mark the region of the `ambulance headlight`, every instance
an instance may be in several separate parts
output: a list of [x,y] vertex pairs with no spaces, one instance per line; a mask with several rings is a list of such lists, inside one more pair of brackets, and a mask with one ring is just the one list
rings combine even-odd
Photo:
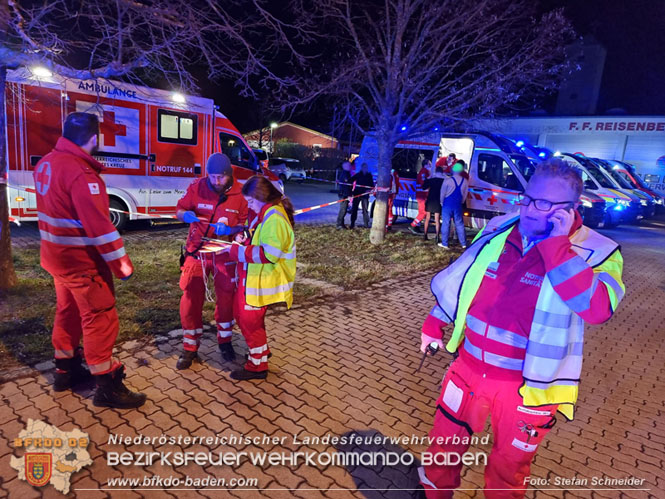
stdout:
[[656,198],[655,201],[656,204],[663,205],[664,203],[664,199],[659,197],[660,198]]
[[642,206],[648,206],[648,201],[645,199],[641,199],[640,202]]
[[630,201],[628,200],[622,199],[618,199],[617,201],[619,205],[626,207],[630,206]]

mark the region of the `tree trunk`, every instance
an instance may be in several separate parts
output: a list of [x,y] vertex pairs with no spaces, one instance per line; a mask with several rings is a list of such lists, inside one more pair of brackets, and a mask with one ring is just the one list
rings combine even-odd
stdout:
[[[377,182],[378,187],[388,188],[391,184],[390,180],[392,164],[392,156],[394,145],[394,140],[392,140],[388,133],[377,132],[378,161],[377,168],[378,169]],[[392,216],[387,211],[388,192],[384,191],[378,191],[374,210],[372,227],[370,233],[370,242],[373,244],[379,244],[383,242],[385,238],[387,216]]]
[[11,246],[7,184],[7,172],[8,166],[6,160],[6,127],[5,104],[7,66],[0,65],[0,289],[7,289],[15,285],[17,281],[12,259]]

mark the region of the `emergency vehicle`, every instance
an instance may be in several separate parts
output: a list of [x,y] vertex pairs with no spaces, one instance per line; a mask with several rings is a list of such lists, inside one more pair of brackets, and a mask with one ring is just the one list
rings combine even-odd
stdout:
[[665,196],[649,188],[642,178],[637,174],[634,166],[626,162],[614,160],[609,160],[609,163],[613,165],[613,169],[618,172],[636,189],[638,189],[648,194],[654,199],[655,209],[656,213],[660,214],[665,212]]
[[[423,160],[427,159],[435,163],[438,155],[440,135],[423,136],[415,140],[401,141],[394,147],[392,159],[392,167],[400,177],[400,187],[393,204],[393,213],[401,217],[416,218],[418,211],[418,207],[416,199],[416,176],[421,167]],[[355,171],[359,171],[363,163],[367,163],[369,172],[373,175],[375,181],[378,174],[378,145],[374,134],[370,133],[364,136],[359,154],[355,161]],[[370,212],[373,213],[375,200],[371,198],[371,205]]]
[[477,128],[494,130],[512,139],[520,140],[555,151],[566,152],[581,152],[586,156],[627,162],[635,166],[637,172],[651,190],[665,191],[665,116],[574,116],[572,117],[539,117],[505,118],[479,120],[473,123]]
[[97,114],[100,122],[99,150],[93,156],[105,166],[104,177],[110,199],[111,219],[116,227],[121,228],[130,220],[174,215],[177,202],[194,179],[204,176],[207,158],[214,152],[222,152],[229,156],[233,166],[234,176],[240,183],[257,174],[266,175],[283,193],[283,185],[276,176],[261,166],[242,136],[227,117],[220,113],[211,99],[159,90],[116,81],[67,79],[41,71],[37,74],[26,68],[8,72],[6,92],[7,150],[10,215],[18,221],[37,221],[33,171],[38,161],[53,148],[61,134],[65,117],[72,112],[88,112]]
[[574,165],[581,173],[584,184],[584,189],[595,193],[605,201],[607,208],[604,213],[603,223],[605,227],[611,227],[623,223],[632,223],[636,221],[639,215],[640,209],[640,200],[620,191],[603,170],[590,159],[581,154],[562,153],[558,152],[554,155]]
[[598,158],[592,158],[595,163],[602,168],[615,184],[620,192],[626,193],[632,196],[637,197],[640,204],[640,219],[647,219],[653,217],[655,213],[655,207],[654,198],[650,195],[643,191],[634,187],[627,179],[618,172],[618,167],[614,167],[609,161]]
[[[417,203],[415,199],[415,176],[423,158],[431,159],[434,164],[437,157],[447,157],[451,152],[466,163],[469,175],[469,192],[464,213],[465,225],[481,229],[490,218],[516,209],[518,195],[524,191],[537,161],[529,159],[524,150],[506,137],[488,132],[467,133],[437,133],[416,141],[401,142],[395,147],[392,166],[401,176],[401,188],[394,205],[393,213],[413,219],[417,214]],[[603,224],[605,217],[605,203],[600,197],[584,192],[581,198],[581,212],[587,225],[594,227]],[[370,172],[377,175],[378,151],[375,139],[371,136],[366,136],[362,145],[358,165],[367,162]]]

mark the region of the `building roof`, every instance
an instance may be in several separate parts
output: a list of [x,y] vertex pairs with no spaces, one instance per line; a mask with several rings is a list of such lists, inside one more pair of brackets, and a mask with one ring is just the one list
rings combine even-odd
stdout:
[[[299,129],[318,136],[327,140],[331,140],[339,142],[338,138],[317,131],[294,123],[287,121],[278,123],[276,129],[286,126],[291,126],[295,128]],[[242,134],[246,137],[260,134],[262,129],[258,129]]]

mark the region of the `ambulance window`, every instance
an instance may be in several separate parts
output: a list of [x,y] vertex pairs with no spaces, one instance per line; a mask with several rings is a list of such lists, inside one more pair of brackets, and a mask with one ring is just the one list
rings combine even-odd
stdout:
[[242,140],[236,136],[224,132],[220,132],[220,142],[221,152],[228,156],[232,164],[243,168],[252,169],[251,153]]
[[393,152],[392,163],[392,168],[396,171],[400,178],[416,178],[417,173],[421,166],[424,159],[432,160],[434,153],[433,149],[420,149],[400,147],[396,147]]
[[188,145],[196,145],[197,141],[197,116],[193,114],[160,109],[158,111],[158,140],[164,142]]
[[522,190],[520,182],[514,174],[510,166],[501,157],[490,154],[480,154],[478,157],[478,178],[488,183],[501,187],[513,190]]
[[596,190],[597,186],[595,182],[589,176],[586,171],[581,171],[581,176],[583,181],[584,187],[584,189],[589,190]]

